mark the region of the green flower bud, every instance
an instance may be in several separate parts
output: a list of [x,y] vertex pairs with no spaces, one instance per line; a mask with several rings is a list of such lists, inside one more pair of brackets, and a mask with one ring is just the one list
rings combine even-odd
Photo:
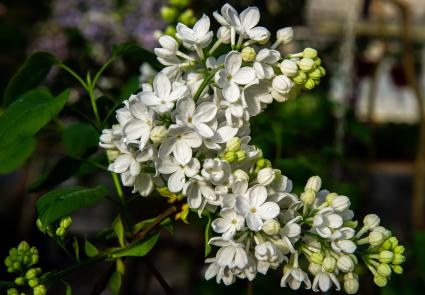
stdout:
[[5,266],[7,267],[11,267],[13,265],[13,261],[11,257],[9,256],[7,256],[4,261]]
[[377,267],[377,271],[379,275],[386,277],[391,275],[391,268],[388,264],[384,263],[382,263]]
[[328,256],[326,257],[325,257],[323,261],[322,266],[324,269],[326,271],[330,273],[334,272],[336,265],[337,262],[335,258]]
[[378,275],[377,274],[374,278],[374,281],[377,286],[382,287],[386,286],[387,284],[387,279],[385,277]]
[[251,47],[244,47],[241,52],[242,60],[246,62],[253,62],[255,60],[256,54],[255,49]]
[[240,150],[241,143],[239,138],[237,137],[232,137],[226,144],[226,150],[228,151],[235,152],[239,150]]
[[349,273],[344,276],[344,289],[347,294],[355,294],[358,292],[359,286],[358,276],[357,275],[352,273]]
[[13,264],[13,268],[16,270],[20,270],[21,268],[21,263],[19,262],[14,262]]
[[308,90],[312,90],[316,85],[316,81],[311,79],[307,79],[307,80],[304,85],[304,88]]
[[25,281],[26,280],[22,277],[17,277],[15,280],[16,285],[20,286],[24,285]]
[[322,77],[326,75],[326,69],[321,66],[318,66],[318,70],[319,69],[321,73],[321,77]]
[[309,189],[305,191],[305,192],[301,194],[300,198],[302,202],[306,205],[312,205],[314,202],[316,198],[316,195],[314,191],[310,189]]
[[175,36],[176,32],[176,31],[175,27],[170,25],[171,26],[167,26],[164,32],[165,35],[174,36]]
[[107,157],[109,161],[114,161],[120,154],[121,153],[117,150],[107,150],[106,153]]
[[34,288],[39,285],[39,280],[36,278],[32,278],[34,279],[28,280],[28,286],[31,286],[29,287]]
[[22,262],[24,265],[29,265],[31,262],[31,256],[29,255],[25,255],[24,257],[23,255]]
[[391,266],[394,273],[401,275],[403,272],[403,268],[399,265],[393,265]]
[[323,253],[317,252],[315,252],[310,255],[310,259],[313,263],[318,264],[322,264],[324,258],[322,254]]
[[60,221],[60,227],[65,228],[63,229],[67,229],[71,226],[72,222],[72,218],[69,216],[65,216],[67,217],[63,217]]
[[18,290],[14,288],[11,288],[7,290],[7,295],[19,295],[19,294]]
[[31,265],[37,264],[39,260],[39,256],[37,254],[33,254],[31,257]]
[[35,247],[31,247],[30,251],[28,251],[32,254],[34,254],[38,255],[38,253],[39,253],[37,248]]
[[18,254],[18,252],[16,248],[11,248],[9,251],[9,255],[12,256],[17,256]]
[[373,246],[377,246],[381,245],[384,241],[385,237],[384,234],[378,231],[374,231],[370,232],[368,237],[369,239],[369,244]]
[[395,237],[390,237],[388,240],[391,242],[392,248],[393,249],[398,246],[398,239]]
[[406,251],[405,250],[404,246],[400,245],[398,246],[396,246],[393,251],[394,251],[395,254],[402,254]]
[[37,228],[42,232],[44,232],[44,230],[41,220],[38,218],[36,222]]
[[298,66],[302,71],[308,72],[314,69],[315,65],[314,61],[310,58],[303,58],[299,61]]
[[305,48],[303,51],[303,57],[307,58],[311,58],[312,59],[317,57],[317,50],[316,50],[312,48]]
[[190,4],[191,0],[171,0],[169,1],[171,5],[182,8],[188,6]]
[[64,228],[60,227],[56,229],[56,235],[59,237],[63,238],[66,234],[66,230]]
[[321,59],[318,57],[317,57],[313,59],[316,65],[316,66],[320,66],[321,64]]
[[162,7],[160,12],[161,14],[161,16],[166,22],[171,23],[175,21],[178,15],[178,11],[176,8],[172,7],[171,7],[166,6]]
[[274,235],[278,233],[280,229],[280,224],[277,220],[273,219],[269,219],[265,221],[262,227],[262,231],[269,235]]
[[301,71],[296,75],[296,76],[292,78],[292,79],[294,83],[299,85],[304,84],[307,79],[307,77],[306,73],[305,73]]
[[353,261],[349,255],[341,255],[337,260],[337,267],[343,272],[351,272],[353,271],[355,266]]
[[256,166],[256,170],[260,170],[264,168],[271,167],[271,162],[269,160],[265,159],[261,159],[257,161]]
[[34,288],[33,293],[33,295],[46,295],[47,291],[46,287],[43,285],[38,285],[38,286]]
[[30,280],[36,277],[37,275],[37,269],[33,268],[29,269],[26,273],[25,278],[28,280]]
[[348,220],[350,221],[345,221],[343,225],[345,227],[349,227],[354,229],[358,226],[358,222],[357,220],[353,221],[355,220]]
[[22,241],[18,246],[18,252],[19,250],[24,251],[28,251],[30,248],[29,244],[25,241]]
[[322,75],[321,76],[321,72],[317,67],[316,69],[309,73],[308,76],[309,78],[313,80],[318,79],[320,79]]
[[247,155],[246,151],[242,150],[240,150],[236,152],[236,156],[238,161],[242,161],[242,160],[246,159],[246,155]]
[[387,250],[386,250],[379,252],[379,261],[382,263],[391,263],[394,257],[394,254],[391,252]]
[[388,239],[382,244],[381,248],[385,250],[391,250],[392,248],[392,244],[390,240]]
[[222,159],[228,161],[229,163],[233,163],[234,162],[238,159],[236,153],[232,151],[228,151],[230,152],[226,152],[223,156]]
[[394,257],[393,262],[392,260],[392,264],[397,265],[401,264],[405,262],[405,257],[403,255],[399,254],[395,254]]
[[196,19],[195,17],[192,9],[187,9],[179,16],[178,20],[182,23],[188,26],[189,26],[193,25],[196,21]]
[[333,200],[339,195],[335,193],[330,193],[326,195],[326,202],[329,204],[327,205],[331,205]]

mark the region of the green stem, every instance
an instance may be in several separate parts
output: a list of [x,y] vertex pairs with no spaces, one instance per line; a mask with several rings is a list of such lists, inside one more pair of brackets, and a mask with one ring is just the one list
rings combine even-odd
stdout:
[[89,88],[88,86],[80,76],[67,66],[64,64],[59,64],[59,67],[63,69],[73,76],[76,80],[77,79],[80,84],[81,84],[88,92]]
[[192,99],[196,102],[199,98],[202,93],[202,92],[207,85],[208,85],[210,81],[215,75],[218,71],[224,67],[224,65],[221,65],[207,77],[204,80],[201,84],[196,92],[194,98]]

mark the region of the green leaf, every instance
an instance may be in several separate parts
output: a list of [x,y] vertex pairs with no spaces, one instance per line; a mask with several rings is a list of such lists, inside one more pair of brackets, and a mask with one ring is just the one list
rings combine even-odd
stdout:
[[103,186],[98,186],[93,188],[77,187],[73,187],[59,188],[49,192],[42,196],[37,202],[37,212],[44,227],[55,221],[61,217],[66,216],[79,209],[90,206],[106,197],[107,193],[107,189]]
[[79,122],[70,125],[64,128],[62,135],[62,141],[66,154],[75,157],[81,157],[85,154],[88,149],[98,146],[99,138],[99,134],[97,130],[91,125],[86,123]]
[[423,280],[425,281],[425,253],[423,249],[425,248],[425,232],[424,230],[422,231],[418,231],[414,233],[414,242],[413,244],[414,248],[414,252],[416,260],[417,267],[419,268],[422,279]]
[[5,288],[14,287],[15,285],[15,283],[14,282],[0,281],[0,289]]
[[211,246],[209,243],[211,232],[211,227],[212,219],[210,214],[208,214],[207,217],[208,217],[208,221],[205,230],[205,257],[207,257],[211,251]]
[[112,257],[115,258],[129,256],[140,257],[144,256],[149,253],[152,248],[154,247],[157,242],[159,238],[160,233],[156,233],[150,237],[146,240],[138,241],[132,244],[126,249],[117,253],[113,254]]
[[66,290],[66,295],[72,295],[72,289],[70,285],[65,281],[61,281],[64,283]]
[[80,253],[78,239],[75,237],[73,237],[73,242],[72,246],[74,250],[75,257],[78,262],[80,261]]
[[108,287],[112,292],[114,295],[118,295],[120,291],[122,282],[122,275],[118,272],[114,272],[108,281]]
[[4,174],[12,172],[24,164],[32,154],[36,145],[36,141],[34,137],[27,137],[18,142],[2,148],[0,154],[0,174]]
[[27,91],[36,87],[43,81],[49,72],[53,65],[54,65],[60,62],[52,54],[45,52],[37,52],[30,56],[20,68],[17,73],[13,76],[6,87],[3,98],[3,102],[5,106],[9,105],[12,102],[18,98],[19,96]]
[[119,243],[122,247],[126,245],[127,243],[125,239],[125,232],[121,217],[122,216],[118,215],[113,222],[113,229],[118,239]]
[[112,49],[113,55],[118,57],[123,56],[127,56],[131,57],[135,59],[140,63],[145,62],[149,63],[153,68],[160,71],[163,67],[158,61],[156,55],[152,52],[139,46],[135,43],[130,42],[121,44],[113,45]]
[[85,242],[84,246],[85,252],[88,257],[93,257],[99,254],[99,250],[91,243],[87,240],[85,240]]
[[10,105],[0,117],[0,154],[6,146],[7,147],[35,134],[51,120],[56,117],[65,105],[66,102],[69,95],[69,90],[64,91],[56,97],[53,97],[48,91],[40,89],[35,90],[32,90],[24,94]]

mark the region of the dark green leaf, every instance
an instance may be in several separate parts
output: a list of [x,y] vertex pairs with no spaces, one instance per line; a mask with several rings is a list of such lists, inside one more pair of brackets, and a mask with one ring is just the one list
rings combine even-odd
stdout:
[[414,253],[416,257],[416,262],[423,280],[425,281],[425,253],[423,249],[425,248],[425,231],[418,231],[414,233]]
[[5,288],[9,288],[15,286],[14,282],[0,281],[0,289]]
[[73,242],[72,246],[74,250],[75,257],[78,262],[80,261],[80,253],[78,239],[75,237],[73,237]]
[[34,137],[27,137],[16,143],[2,148],[0,154],[0,174],[10,173],[18,168],[23,165],[26,161],[32,154],[36,145],[36,141]]
[[123,224],[120,215],[118,215],[113,222],[113,228],[116,235],[121,246],[125,246],[127,243],[125,240],[125,232]]
[[90,148],[97,147],[99,140],[99,134],[95,128],[91,125],[86,123],[78,122],[64,128],[62,136],[62,142],[66,153],[71,156],[76,157],[82,157],[86,152]]
[[49,192],[42,196],[37,202],[37,209],[39,217],[43,225],[46,226],[61,217],[66,216],[79,209],[87,207],[105,198],[108,190],[103,186],[98,186],[93,188],[77,187],[73,187],[59,188]]
[[159,238],[160,233],[156,233],[150,237],[146,240],[138,241],[129,246],[128,248],[113,255],[114,258],[129,256],[141,257],[146,255],[155,245],[157,242]]
[[91,243],[87,240],[85,240],[85,244],[84,246],[85,252],[88,257],[93,257],[99,254],[99,252],[97,248]]
[[15,100],[21,95],[27,91],[36,87],[43,81],[49,72],[52,66],[60,62],[52,54],[45,52],[37,52],[30,56],[21,67],[18,71],[11,79],[6,87],[3,98],[3,104],[6,106]]
[[211,246],[209,243],[211,232],[211,227],[212,219],[209,213],[207,216],[208,217],[208,221],[207,224],[205,228],[205,257],[207,257],[211,251]]
[[64,91],[56,97],[53,97],[48,91],[40,89],[32,90],[24,94],[10,105],[0,117],[0,154],[3,148],[9,146],[35,134],[51,120],[56,117],[65,105],[66,102],[69,95],[69,90]]
[[29,190],[31,192],[37,191],[52,187],[63,182],[72,176],[76,173],[83,163],[79,160],[68,157],[63,157],[46,173],[42,175],[37,179],[30,185]]
[[113,46],[112,51],[114,56],[127,56],[131,57],[135,59],[140,63],[145,62],[149,63],[154,69],[159,70],[163,67],[157,60],[157,56],[152,52],[139,46],[135,43],[124,43],[122,44],[118,44]]
[[118,272],[114,272],[108,281],[108,286],[114,295],[118,295],[120,291],[122,282],[122,275]]

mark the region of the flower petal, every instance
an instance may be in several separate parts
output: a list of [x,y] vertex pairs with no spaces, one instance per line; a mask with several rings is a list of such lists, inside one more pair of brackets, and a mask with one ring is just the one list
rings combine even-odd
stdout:
[[253,68],[249,67],[242,67],[237,72],[236,71],[232,77],[232,81],[240,85],[245,85],[251,83],[255,78],[255,71]]
[[258,185],[253,187],[248,190],[249,202],[250,206],[253,207],[257,208],[264,203],[267,197],[267,190],[264,186]]
[[242,24],[243,29],[248,30],[249,30],[255,27],[258,23],[260,19],[260,15],[259,11],[257,7],[249,7],[240,13],[241,26]]
[[198,122],[208,122],[210,121],[216,116],[217,112],[217,107],[214,103],[210,102],[206,102],[201,104],[200,104],[196,109],[193,115],[193,119]]
[[162,73],[158,73],[154,79],[153,84],[154,91],[157,96],[162,99],[166,99],[170,94],[171,90],[171,84],[169,79],[166,75]]
[[235,51],[232,51],[226,56],[225,61],[225,68],[227,72],[228,75],[229,73],[232,77],[241,67],[242,63],[242,58],[240,53]]
[[254,231],[260,231],[263,223],[260,217],[255,214],[252,213],[248,213],[246,217],[246,221],[249,228]]
[[178,169],[172,174],[171,175],[168,180],[168,187],[171,192],[180,192],[182,189],[184,185],[185,181],[185,177],[184,173],[182,169]]
[[264,220],[272,219],[279,215],[280,209],[278,204],[271,202],[267,202],[258,207],[256,212],[259,217]]
[[186,165],[192,158],[192,151],[190,147],[186,142],[186,141],[179,139],[181,140],[177,140],[174,146],[173,153],[177,161],[182,165]]
[[240,95],[240,90],[238,86],[234,83],[231,81],[229,81],[224,87],[222,91],[223,96],[227,101],[231,102],[235,102],[239,99]]

